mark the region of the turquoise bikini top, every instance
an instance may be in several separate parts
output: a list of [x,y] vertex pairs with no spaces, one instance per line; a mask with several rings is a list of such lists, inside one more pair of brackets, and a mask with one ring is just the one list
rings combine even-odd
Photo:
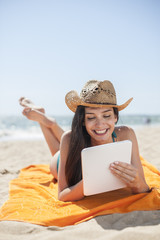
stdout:
[[114,132],[116,131],[113,131],[112,135],[112,139],[114,143],[115,141],[115,140],[117,137],[116,133]]

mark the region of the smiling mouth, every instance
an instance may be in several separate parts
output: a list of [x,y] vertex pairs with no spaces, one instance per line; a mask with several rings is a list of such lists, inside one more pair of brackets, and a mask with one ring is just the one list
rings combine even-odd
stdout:
[[94,130],[94,132],[98,135],[104,135],[108,130],[109,129],[105,129],[103,130]]

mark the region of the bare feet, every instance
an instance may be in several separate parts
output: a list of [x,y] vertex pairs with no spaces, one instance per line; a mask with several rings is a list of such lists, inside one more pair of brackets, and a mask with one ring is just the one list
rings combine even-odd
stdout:
[[44,125],[45,125],[45,126],[50,128],[54,126],[56,122],[55,119],[50,118],[45,115],[45,110],[41,107],[35,105],[32,101],[27,98],[21,97],[19,100],[20,105],[24,107],[24,110],[23,108],[22,114],[28,118],[30,120],[32,120]]
[[39,111],[43,113],[45,113],[45,112],[44,108],[37,106],[29,99],[24,97],[21,97],[19,100],[19,104],[24,107],[33,109]]
[[44,113],[37,110],[29,107],[25,107],[22,113],[25,116],[30,120],[32,120],[44,125],[45,125],[45,126],[50,128],[54,126],[56,122],[55,119],[49,118],[51,117],[47,117]]

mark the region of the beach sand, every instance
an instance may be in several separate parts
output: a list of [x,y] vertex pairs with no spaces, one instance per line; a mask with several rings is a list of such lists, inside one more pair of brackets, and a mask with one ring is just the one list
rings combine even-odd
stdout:
[[[121,214],[116,214],[103,216],[99,216],[86,222],[73,226],[63,227],[63,228],[52,226],[54,227],[45,227],[27,223],[11,221],[6,221],[0,222],[0,240],[17,240],[21,239],[25,240],[40,239],[44,240],[57,239],[69,240],[76,239],[113,239],[128,240],[137,239],[139,240],[144,239],[146,240],[151,239],[158,240],[160,235],[160,211],[136,211],[131,213]],[[49,164],[51,156],[45,141],[40,140],[36,141],[20,141],[0,142],[0,207],[8,199],[9,181],[17,177],[20,169],[32,164]],[[145,126],[140,128],[135,129],[139,145],[140,153],[145,159],[154,165],[160,170],[160,149],[159,145],[160,139],[160,126]]]

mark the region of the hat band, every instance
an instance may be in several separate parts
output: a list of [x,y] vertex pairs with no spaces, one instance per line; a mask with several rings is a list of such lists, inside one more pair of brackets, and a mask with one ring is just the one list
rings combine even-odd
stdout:
[[92,102],[88,102],[84,101],[84,103],[88,104],[92,104],[105,105],[113,105],[117,106],[117,104],[113,103],[102,103]]

